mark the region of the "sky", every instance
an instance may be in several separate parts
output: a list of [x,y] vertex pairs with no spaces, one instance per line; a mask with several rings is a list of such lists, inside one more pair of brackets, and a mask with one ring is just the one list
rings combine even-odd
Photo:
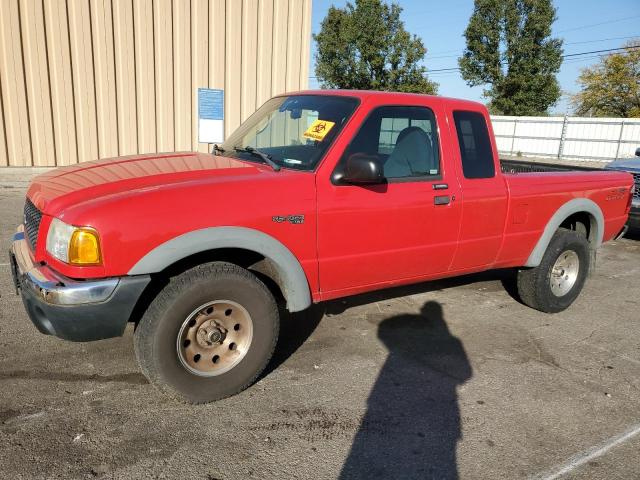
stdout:
[[[553,36],[564,39],[564,55],[570,54],[617,48],[633,38],[640,38],[640,0],[555,0],[557,19],[553,26]],[[425,64],[429,70],[436,70],[457,67],[457,59],[465,48],[463,33],[473,10],[473,0],[448,0],[444,2],[432,0],[395,0],[404,8],[401,16],[407,30],[421,38],[427,50]],[[558,76],[563,95],[558,104],[549,110],[553,113],[570,113],[569,95],[577,92],[580,88],[576,82],[581,69],[598,62],[598,54],[565,58]],[[470,88],[457,71],[429,73],[429,78],[439,83],[439,95],[482,101],[482,87]],[[312,23],[313,32],[317,33],[330,6],[343,7],[347,0],[313,0]],[[313,88],[319,87],[315,74],[315,43],[312,39],[312,45],[309,86]]]

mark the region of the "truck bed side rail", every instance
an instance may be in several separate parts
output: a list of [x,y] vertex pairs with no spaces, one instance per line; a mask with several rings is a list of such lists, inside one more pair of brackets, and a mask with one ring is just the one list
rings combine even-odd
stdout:
[[592,167],[556,164],[539,162],[535,162],[507,159],[500,159],[502,173],[506,174],[529,173],[535,173],[561,171],[597,171],[602,169]]

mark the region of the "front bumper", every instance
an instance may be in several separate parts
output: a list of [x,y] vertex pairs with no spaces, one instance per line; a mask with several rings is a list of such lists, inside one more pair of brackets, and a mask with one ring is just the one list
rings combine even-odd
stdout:
[[20,293],[26,310],[31,320],[40,332],[73,341],[89,341],[121,336],[143,291],[150,281],[149,275],[131,276],[92,280],[75,280],[62,276],[47,266],[34,263],[21,226],[14,236],[10,252],[10,263],[16,291]]

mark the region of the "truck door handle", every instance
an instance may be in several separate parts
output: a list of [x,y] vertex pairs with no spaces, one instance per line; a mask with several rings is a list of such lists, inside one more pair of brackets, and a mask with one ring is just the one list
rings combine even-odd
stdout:
[[444,196],[435,196],[434,199],[434,205],[447,205],[451,202],[450,196],[446,195],[442,195]]
[[435,183],[437,184],[432,184],[433,191],[434,190],[441,190],[448,189],[448,184],[444,183]]

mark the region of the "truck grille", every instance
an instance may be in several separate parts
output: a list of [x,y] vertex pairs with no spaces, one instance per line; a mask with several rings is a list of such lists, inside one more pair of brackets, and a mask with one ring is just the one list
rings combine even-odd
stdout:
[[42,213],[38,210],[32,202],[27,198],[24,209],[24,226],[27,240],[33,250],[36,249],[39,229],[42,217]]
[[633,198],[636,199],[640,199],[640,174],[636,173],[637,174],[633,174],[635,186],[635,190]]

